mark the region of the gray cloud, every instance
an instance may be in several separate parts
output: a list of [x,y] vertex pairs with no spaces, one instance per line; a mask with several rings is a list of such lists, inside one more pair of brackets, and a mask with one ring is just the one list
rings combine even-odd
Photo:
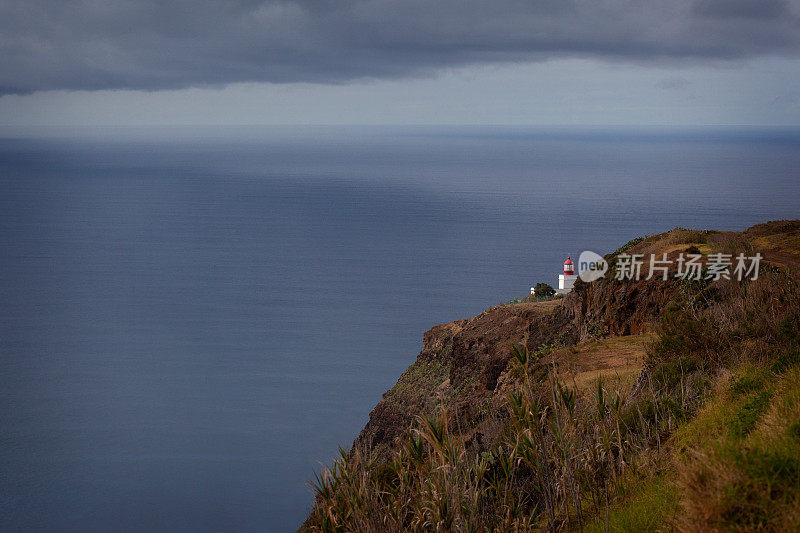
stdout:
[[800,0],[786,2],[779,0],[540,0],[301,0],[297,1],[197,0],[92,0],[56,2],[49,0],[0,0],[0,94],[53,89],[86,90],[123,88],[151,90],[220,85],[246,81],[342,83],[357,79],[424,76],[446,67],[495,62],[536,61],[565,57],[593,57],[613,60],[690,62],[711,59],[735,59],[766,55],[795,55],[800,49]]
[[693,11],[697,14],[714,18],[734,18],[757,19],[774,19],[789,14],[787,3],[783,0],[761,0],[757,1],[749,0],[699,0],[695,3]]

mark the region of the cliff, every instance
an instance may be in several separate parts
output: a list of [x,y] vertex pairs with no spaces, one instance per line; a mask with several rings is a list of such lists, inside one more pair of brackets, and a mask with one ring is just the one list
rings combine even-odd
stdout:
[[[582,345],[593,339],[644,334],[680,287],[680,283],[651,280],[617,282],[609,277],[590,284],[577,281],[574,290],[563,299],[538,302],[525,302],[493,307],[474,317],[435,326],[423,335],[423,347],[414,364],[409,367],[373,410],[366,426],[355,440],[353,448],[382,453],[403,434],[417,416],[433,413],[442,401],[448,406],[456,424],[468,430],[472,439],[485,416],[502,403],[508,390],[502,385],[508,381],[510,346],[516,344],[535,350],[543,346],[569,346]],[[641,246],[628,251],[636,253]]]
[[[793,323],[795,295],[773,293],[774,285],[762,280],[759,285],[736,284],[727,280],[689,282],[672,277],[619,281],[610,272],[605,278],[589,284],[578,281],[573,291],[562,299],[495,306],[477,316],[435,326],[424,334],[422,352],[371,412],[370,417],[339,469],[369,457],[369,464],[396,464],[415,437],[407,431],[415,424],[439,418],[465,457],[493,457],[519,442],[508,437],[521,429],[509,399],[528,393],[534,405],[552,405],[539,416],[561,416],[553,401],[559,395],[585,397],[598,386],[603,404],[603,379],[615,381],[617,389],[616,452],[611,449],[614,479],[629,461],[649,457],[655,444],[662,454],[661,438],[671,438],[675,427],[695,414],[722,369],[731,367],[730,358],[710,363],[714,349],[728,354],[739,341],[770,355],[784,349],[775,331],[788,326],[749,317],[761,307],[746,308],[742,300],[763,293],[766,302],[785,297],[790,303],[780,308],[784,322]],[[663,234],[633,240],[606,257],[611,260],[620,253],[666,256],[673,260],[684,253],[762,253],[764,271],[794,281],[800,262],[800,221],[780,221],[757,225],[743,232],[694,231],[679,228]],[[533,511],[526,517],[550,528],[573,527],[585,520],[582,506],[570,511],[567,492],[548,495],[539,485],[537,496],[522,496],[525,485],[517,479],[515,493],[525,505],[550,511],[549,523]],[[338,515],[320,511],[319,485],[317,505],[305,527],[322,529]],[[675,401],[674,360],[680,364],[681,401]],[[660,391],[648,399],[644,389],[663,378]],[[748,320],[762,328],[756,333],[741,333]],[[660,404],[677,403],[681,408],[659,414]],[[561,471],[573,485],[581,485],[568,470]],[[523,472],[530,477],[548,461]],[[402,520],[394,523],[398,529],[414,528]],[[563,405],[576,410],[573,397]],[[580,430],[597,434],[597,425]],[[635,446],[637,452],[629,459],[622,459]],[[577,433],[579,425],[570,417],[568,421]],[[516,459],[523,468],[526,460],[521,455]],[[521,435],[536,434],[536,430],[526,429]],[[703,378],[686,378],[692,371]],[[370,530],[369,520],[358,527]],[[539,447],[553,445],[545,438]],[[486,520],[488,510],[475,519]],[[556,483],[553,476],[542,482]],[[584,447],[575,452],[590,454]],[[622,415],[630,410],[630,421]]]

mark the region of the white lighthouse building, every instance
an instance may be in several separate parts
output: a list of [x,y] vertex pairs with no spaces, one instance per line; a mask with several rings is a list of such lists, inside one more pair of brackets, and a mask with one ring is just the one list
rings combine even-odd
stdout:
[[569,255],[563,266],[563,273],[558,276],[558,289],[556,289],[556,294],[567,294],[573,289],[574,283],[577,278],[574,269],[574,265]]

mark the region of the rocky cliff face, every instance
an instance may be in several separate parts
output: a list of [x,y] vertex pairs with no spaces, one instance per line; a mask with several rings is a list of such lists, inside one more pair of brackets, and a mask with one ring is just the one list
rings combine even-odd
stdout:
[[589,284],[578,281],[573,291],[561,300],[522,303],[493,307],[475,317],[435,326],[423,335],[423,347],[417,358],[371,412],[369,421],[356,439],[353,448],[379,460],[404,436],[418,415],[432,415],[439,406],[445,406],[450,430],[462,438],[468,451],[486,451],[499,442],[506,425],[507,410],[506,399],[514,380],[511,375],[509,346],[519,343],[534,351],[543,346],[552,348],[541,362],[554,363],[557,374],[568,368],[576,388],[595,382],[600,373],[610,370],[618,377],[624,373],[634,382],[639,375],[651,335],[640,335],[652,329],[666,306],[677,298],[712,298],[717,285],[706,281],[688,282],[673,277],[663,280],[658,276],[648,279],[650,253],[659,258],[664,254],[674,262],[680,253],[762,253],[765,262],[781,267],[800,268],[800,221],[779,221],[759,225],[742,232],[691,231],[679,228],[663,234],[632,241],[614,253],[642,254],[645,259],[640,280],[617,281],[612,271],[605,278]]
[[505,396],[504,384],[510,359],[509,346],[515,343],[522,344],[533,350],[543,345],[571,346],[595,338],[641,334],[652,328],[664,307],[685,288],[681,281],[671,278],[665,281],[657,277],[645,279],[649,270],[647,259],[652,252],[659,257],[665,253],[673,262],[680,253],[740,250],[759,251],[765,256],[765,260],[780,265],[800,266],[800,220],[760,224],[742,232],[695,231],[678,228],[669,232],[634,241],[625,247],[625,253],[643,254],[642,279],[635,281],[617,281],[611,272],[604,278],[589,284],[577,280],[574,290],[562,300],[523,303],[493,307],[475,317],[434,326],[423,335],[423,347],[416,360],[375,407],[366,426],[355,440],[353,447],[381,455],[407,430],[417,415],[432,413],[440,403],[446,405],[465,437],[482,446],[476,435],[482,435],[485,442],[491,440],[491,417],[503,415],[496,408]]
[[533,350],[545,345],[569,346],[596,337],[637,334],[645,331],[679,288],[677,283],[656,281],[622,282],[606,279],[591,284],[577,283],[574,291],[561,300],[523,303],[493,307],[475,317],[435,326],[423,335],[423,347],[415,362],[400,378],[395,386],[386,393],[370,414],[370,420],[355,441],[354,447],[376,453],[383,453],[404,433],[418,414],[431,414],[440,403],[446,405],[466,438],[471,439],[479,446],[492,440],[491,419],[502,414],[495,411],[505,397],[504,384],[510,358],[509,347],[513,344],[522,344]]
[[374,451],[385,451],[410,425],[416,415],[431,413],[441,401],[455,408],[465,425],[471,425],[472,420],[493,396],[509,361],[508,346],[513,342],[536,346],[563,338],[568,342],[574,342],[577,337],[570,318],[556,302],[544,302],[494,307],[473,318],[435,326],[423,335],[423,347],[415,362],[400,378],[395,386],[385,394],[370,415],[370,420],[354,443],[354,447]]

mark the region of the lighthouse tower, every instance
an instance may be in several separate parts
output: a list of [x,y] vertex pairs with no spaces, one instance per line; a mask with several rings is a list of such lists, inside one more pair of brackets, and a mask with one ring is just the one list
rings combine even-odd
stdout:
[[569,256],[568,257],[563,266],[563,273],[559,275],[558,288],[556,291],[559,294],[566,294],[571,291],[577,278],[574,269],[574,264]]

